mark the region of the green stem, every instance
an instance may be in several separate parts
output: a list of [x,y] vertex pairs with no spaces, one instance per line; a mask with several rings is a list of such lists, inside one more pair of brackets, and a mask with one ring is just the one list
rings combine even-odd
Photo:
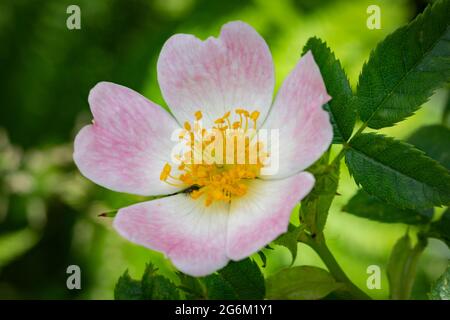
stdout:
[[351,295],[357,299],[361,300],[365,300],[372,299],[368,295],[356,286],[348,277],[339,265],[326,244],[323,234],[319,234],[313,237],[303,232],[299,236],[299,241],[304,243],[311,247],[320,257],[327,267],[329,271],[337,281],[346,284],[347,289]]

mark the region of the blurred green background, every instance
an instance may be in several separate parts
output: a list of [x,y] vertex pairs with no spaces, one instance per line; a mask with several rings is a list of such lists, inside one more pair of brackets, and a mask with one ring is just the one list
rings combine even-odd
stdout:
[[[231,20],[242,20],[254,26],[267,41],[274,57],[278,86],[295,64],[307,39],[314,35],[326,40],[346,69],[352,84],[356,85],[358,74],[371,49],[388,34],[411,19],[426,6],[427,1],[397,0],[376,1],[260,0],[229,0],[225,1],[195,0],[51,0],[43,1],[3,0],[0,4],[0,256],[0,298],[112,299],[115,281],[128,268],[132,276],[139,278],[148,260],[157,265],[163,274],[175,280],[172,266],[159,254],[129,243],[113,232],[109,218],[99,218],[98,214],[139,201],[144,198],[115,193],[94,185],[79,174],[72,161],[72,142],[77,131],[91,120],[87,98],[89,90],[99,81],[111,81],[130,87],[164,106],[156,78],[156,60],[164,41],[174,33],[193,33],[202,38],[218,34],[221,24]],[[388,298],[388,287],[385,268],[391,248],[408,227],[400,224],[380,224],[342,213],[341,208],[357,189],[344,168],[338,192],[342,195],[335,198],[325,233],[332,251],[352,280],[374,298]],[[421,260],[413,294],[413,298],[425,298],[431,281],[444,271],[450,252],[443,243],[433,239]],[[447,93],[443,91],[437,93],[415,116],[384,132],[404,139],[420,125],[438,123]],[[268,262],[264,272],[270,274],[290,264],[288,249],[276,246],[267,252]],[[73,264],[80,265],[82,274],[82,290],[66,289],[66,267]],[[369,30],[366,26],[368,4],[378,4],[381,8],[381,30]],[[367,290],[367,267],[374,264],[382,268],[382,289]],[[67,30],[67,6],[75,4],[81,8],[81,30]],[[301,245],[296,264],[324,265],[308,247]]]

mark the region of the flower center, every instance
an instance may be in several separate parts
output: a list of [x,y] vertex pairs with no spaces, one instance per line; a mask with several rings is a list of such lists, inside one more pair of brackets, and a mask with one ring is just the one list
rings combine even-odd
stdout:
[[179,164],[177,174],[171,174],[172,168],[170,164],[166,163],[159,178],[168,184],[180,187],[186,187],[190,195],[194,200],[204,195],[206,207],[215,201],[224,201],[228,202],[234,197],[239,197],[246,194],[249,180],[254,179],[259,175],[264,162],[268,155],[264,150],[264,144],[257,138],[257,120],[260,114],[258,111],[249,112],[243,109],[235,109],[232,121],[231,112],[227,112],[221,117],[215,120],[213,128],[208,131],[201,126],[202,115],[201,111],[196,111],[194,124],[185,121],[184,127],[179,137],[187,151],[178,156]]

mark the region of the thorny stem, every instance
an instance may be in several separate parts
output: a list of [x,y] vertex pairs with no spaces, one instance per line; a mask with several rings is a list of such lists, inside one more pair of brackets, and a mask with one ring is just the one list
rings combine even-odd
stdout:
[[364,292],[355,285],[348,277],[339,265],[326,244],[325,239],[322,233],[313,236],[306,233],[302,232],[299,237],[299,241],[306,244],[312,248],[320,257],[327,267],[329,271],[335,279],[337,281],[345,284],[348,291],[353,297],[359,300],[370,300],[371,298]]

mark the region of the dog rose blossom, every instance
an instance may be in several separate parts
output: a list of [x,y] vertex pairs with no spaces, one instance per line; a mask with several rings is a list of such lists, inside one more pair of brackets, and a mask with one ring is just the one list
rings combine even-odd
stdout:
[[[321,74],[310,51],[304,55],[282,85],[273,103],[274,79],[274,66],[268,46],[259,34],[250,26],[242,22],[231,22],[224,25],[218,38],[211,37],[203,41],[191,35],[177,34],[168,39],[161,51],[157,65],[158,80],[163,96],[173,115],[134,91],[114,83],[100,82],[89,93],[89,102],[94,119],[93,123],[84,127],[77,135],[74,146],[74,161],[83,175],[97,184],[115,191],[147,196],[164,195],[168,196],[136,204],[119,210],[113,222],[114,228],[124,237],[130,241],[164,253],[180,271],[195,276],[204,276],[222,268],[231,260],[240,260],[258,251],[286,231],[293,207],[311,191],[315,181],[310,173],[303,171],[318,159],[328,148],[332,139],[332,129],[328,113],[321,108],[329,99]],[[278,171],[269,175],[263,175],[264,162],[259,160],[253,163],[219,164],[204,161],[196,162],[183,161],[174,165],[171,153],[174,146],[172,138],[174,132],[181,132],[183,136],[199,136],[198,121],[206,128],[215,128],[226,143],[231,140],[227,130],[234,129],[244,134],[252,130],[277,130],[279,138],[278,149],[279,160]],[[264,149],[263,155],[270,157],[269,146],[256,141],[256,149]],[[251,143],[246,143],[242,152],[248,157]],[[202,142],[204,148],[211,142]]]

